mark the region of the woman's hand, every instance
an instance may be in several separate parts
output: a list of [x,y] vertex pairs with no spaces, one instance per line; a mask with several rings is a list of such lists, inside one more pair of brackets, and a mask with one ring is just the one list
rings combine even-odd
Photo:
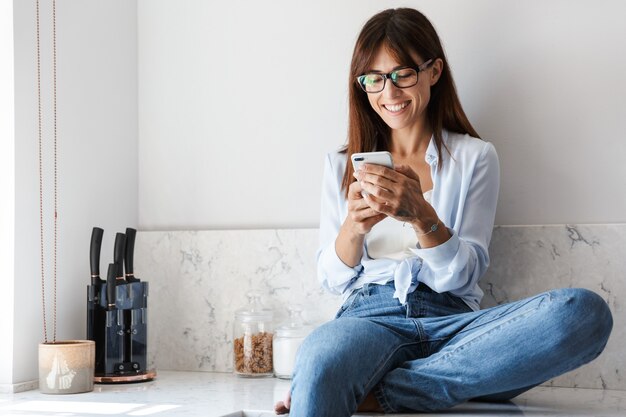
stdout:
[[363,197],[361,191],[361,186],[358,182],[354,182],[349,186],[348,193],[348,213],[346,218],[340,229],[339,233],[335,242],[335,249],[338,257],[348,266],[353,267],[359,264],[363,253],[363,243],[366,235],[372,228],[376,224],[385,218],[386,214],[378,212],[370,207]]
[[350,184],[348,191],[348,214],[344,226],[349,228],[350,231],[356,235],[364,235],[370,232],[373,226],[383,220],[387,215],[372,208],[370,206],[364,198],[362,194],[362,189],[360,183],[357,181]]
[[365,164],[355,175],[361,187],[367,194],[364,200],[371,209],[378,213],[386,215],[402,222],[410,223],[418,233],[426,233],[432,225],[439,222],[436,212],[428,202],[424,199],[419,177],[409,166],[399,166],[394,170],[379,165]]

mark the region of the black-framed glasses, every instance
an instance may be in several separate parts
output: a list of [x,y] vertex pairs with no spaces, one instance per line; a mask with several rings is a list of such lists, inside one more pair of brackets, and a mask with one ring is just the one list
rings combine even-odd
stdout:
[[369,73],[357,77],[357,82],[366,93],[377,93],[383,91],[385,87],[386,81],[388,78],[397,88],[407,88],[416,85],[418,81],[418,74],[426,69],[434,60],[430,59],[417,67],[406,67],[397,69],[386,74],[382,73]]

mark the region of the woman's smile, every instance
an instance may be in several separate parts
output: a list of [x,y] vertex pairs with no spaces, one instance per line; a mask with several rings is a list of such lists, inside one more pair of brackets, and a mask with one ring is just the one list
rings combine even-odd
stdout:
[[411,100],[407,100],[407,101],[399,103],[389,104],[384,104],[382,105],[387,111],[393,115],[397,115],[403,112],[408,106],[411,102]]

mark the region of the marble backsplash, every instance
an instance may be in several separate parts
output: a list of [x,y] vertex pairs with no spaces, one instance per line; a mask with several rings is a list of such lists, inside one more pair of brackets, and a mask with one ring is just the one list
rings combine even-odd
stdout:
[[137,236],[135,260],[137,276],[150,282],[149,308],[149,359],[159,369],[170,370],[232,372],[233,366],[232,351],[234,312],[248,303],[247,293],[251,291],[261,293],[263,303],[274,310],[276,324],[287,320],[287,306],[298,304],[303,308],[304,319],[312,323],[320,323],[332,319],[341,302],[341,298],[327,293],[317,284],[314,261],[318,238],[316,229],[292,230],[183,231],[179,232],[139,232]]
[[580,287],[593,290],[604,298],[612,311],[614,322],[612,333],[606,348],[602,355],[589,364],[555,379],[544,385],[571,387],[615,389],[626,390],[626,356],[623,351],[626,340],[626,314],[624,298],[626,294],[626,225],[562,225],[558,226],[501,226],[494,229],[490,249],[492,264],[480,282],[485,294],[482,306],[487,307],[520,299],[555,288]]
[[[232,332],[235,310],[245,305],[248,291],[259,292],[267,306],[274,308],[276,324],[286,319],[288,305],[298,304],[303,307],[305,318],[314,324],[332,319],[341,302],[340,297],[329,294],[321,289],[316,278],[314,260],[317,243],[317,229],[243,230],[138,232],[135,260],[137,275],[150,283],[149,310],[149,363],[158,370],[232,372]],[[492,265],[480,284],[485,292],[484,307],[516,300],[550,289],[562,287],[584,287],[595,291],[607,299],[614,316],[614,328],[605,352],[594,362],[546,383],[553,386],[617,389],[626,390],[626,360],[621,347],[626,340],[625,328],[626,316],[621,296],[626,294],[626,283],[622,277],[626,271],[626,258],[622,255],[626,243],[626,225],[564,225],[560,226],[504,226],[495,228],[491,245]]]

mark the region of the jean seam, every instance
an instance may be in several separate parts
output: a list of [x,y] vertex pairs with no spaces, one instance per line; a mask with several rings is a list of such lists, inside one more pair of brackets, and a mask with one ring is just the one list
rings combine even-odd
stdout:
[[427,341],[425,332],[422,324],[419,320],[413,319],[412,320],[416,328],[417,336],[418,338],[417,342],[421,344],[420,349],[421,347],[421,351],[422,357],[426,357],[429,356],[429,352],[428,343],[423,343]]
[[383,411],[385,414],[395,413],[396,411],[390,404],[384,392],[384,383],[381,381],[373,390],[374,395]]
[[[385,355],[386,360],[382,361],[380,365],[376,367],[376,371],[372,373],[372,376],[368,380],[364,387],[366,387],[371,385],[376,376],[380,374],[382,369],[386,363],[388,363],[390,360],[397,352],[406,347],[412,346],[417,344],[422,345],[420,348],[423,353],[424,349],[423,345],[424,345],[423,341],[414,341],[416,342],[405,343],[398,346],[387,355]],[[384,397],[384,393],[382,393],[382,379],[372,390],[374,391],[374,395],[378,398],[377,391]],[[387,412],[395,412],[384,398],[384,402],[386,403],[386,407],[389,411],[385,410]],[[379,400],[379,404],[385,409],[385,408]]]
[[389,354],[385,355],[385,359],[375,368],[375,372],[373,372],[371,377],[370,377],[365,385],[367,386],[371,384],[377,374],[379,374],[384,365],[390,361],[391,357],[395,355],[399,351],[405,347],[409,347],[410,346],[424,343],[421,341],[415,341],[413,342],[405,343],[401,344],[393,349]]
[[[350,294],[335,316],[335,320],[343,316],[343,314],[351,310],[354,306],[361,292],[361,288],[354,294]],[[346,305],[346,304],[351,297],[352,297],[352,301],[351,299],[348,305]]]
[[[532,314],[536,312],[542,305],[540,304],[532,310],[524,312],[515,316],[495,327],[477,336],[471,340],[458,346],[451,351],[432,361],[426,362],[423,366],[428,367],[433,365],[443,360],[448,358],[463,349],[495,331],[502,329],[503,327],[512,323],[524,317]],[[475,328],[481,327],[494,321],[495,319],[480,325]],[[433,339],[432,341],[440,340],[444,340],[447,338],[443,338],[439,339]],[[458,332],[457,335],[461,333],[463,332]]]
[[[429,342],[443,341],[471,331],[473,331],[491,323],[502,317],[500,316],[492,319],[479,324],[473,327],[464,329],[459,331],[453,335],[439,338],[428,339]],[[540,304],[536,306],[533,310],[523,312],[514,316],[510,319],[515,319],[520,316],[529,313],[533,312],[540,308],[543,303],[542,301]],[[538,298],[542,297],[551,296],[548,292],[535,297],[531,298],[523,305],[526,305]],[[463,313],[466,314],[470,314],[473,312]],[[502,324],[508,323],[508,321],[504,323]]]
[[464,311],[467,312],[472,312],[473,310],[464,302],[463,302],[461,298],[454,295],[449,292],[444,293],[448,300],[456,306],[456,307],[464,309],[469,309],[469,311]]
[[425,317],[427,314],[425,303],[425,298],[423,293],[421,292],[420,291],[418,295],[419,303],[419,307],[418,311],[419,316],[417,317]]

